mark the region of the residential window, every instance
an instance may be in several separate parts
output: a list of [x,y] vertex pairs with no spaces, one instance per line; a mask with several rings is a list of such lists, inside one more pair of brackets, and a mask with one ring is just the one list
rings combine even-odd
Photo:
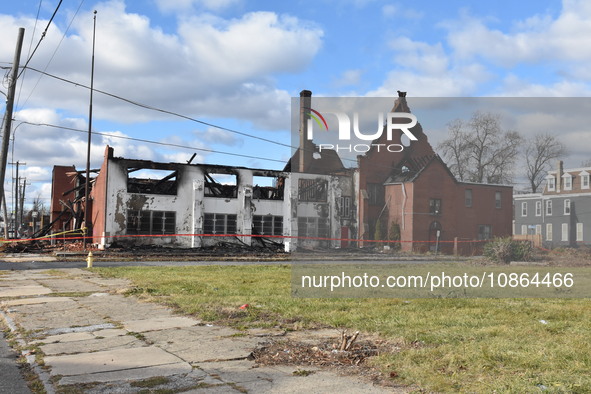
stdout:
[[572,190],[572,177],[570,174],[566,174],[563,176],[564,180],[564,190]]
[[546,200],[546,214],[547,216],[551,216],[552,214],[552,201],[550,200]]
[[329,234],[329,223],[328,218],[310,217],[298,217],[298,236],[302,237],[323,238],[328,238]]
[[563,223],[561,227],[562,236],[561,239],[563,241],[568,241],[568,225],[567,223]]
[[547,190],[550,191],[554,191],[556,190],[555,177],[553,176],[548,176],[547,179]]
[[342,196],[338,198],[337,199],[337,205],[338,215],[342,218],[349,218],[351,215],[351,197],[349,196]]
[[582,171],[584,172],[580,173],[581,179],[581,189],[588,189],[590,188],[589,173],[586,171]]
[[376,183],[368,183],[367,186],[368,199],[369,205],[384,205],[384,188],[382,184]]
[[298,182],[298,197],[299,201],[304,202],[327,202],[328,184],[327,180],[319,178],[311,179],[304,179],[300,178]]
[[436,215],[441,214],[441,207],[442,203],[441,199],[430,199],[429,202],[429,212]]
[[548,241],[552,241],[553,239],[553,228],[552,223],[547,223],[546,226],[546,240]]
[[468,207],[472,207],[472,189],[466,189],[465,192],[465,206]]
[[237,214],[205,213],[204,216],[204,234],[228,234],[235,235],[237,231]]
[[254,234],[261,235],[266,235],[281,236],[283,233],[283,216],[263,215],[253,215],[253,224]]
[[521,216],[523,216],[523,217],[527,216],[527,206],[528,206],[527,202],[522,202],[521,211]]
[[496,208],[500,208],[502,207],[501,198],[501,193],[500,191],[496,191],[495,194],[495,206]]
[[491,238],[492,232],[492,226],[490,225],[479,225],[478,228],[478,239],[481,240],[487,240]]
[[571,209],[570,199],[566,199],[565,201],[564,199],[564,214],[566,215],[570,215],[571,211],[570,207]]
[[522,235],[526,235],[527,233],[527,225],[521,225],[521,233]]
[[576,241],[583,241],[583,223],[576,223]]
[[176,230],[176,212],[172,211],[129,210],[127,213],[127,220],[126,233],[132,235],[147,235],[170,234],[175,234]]
[[536,235],[540,235],[542,232],[542,225],[538,224],[537,226],[536,224],[535,233]]
[[536,201],[535,206],[535,215],[537,216],[541,216],[542,212],[542,201]]

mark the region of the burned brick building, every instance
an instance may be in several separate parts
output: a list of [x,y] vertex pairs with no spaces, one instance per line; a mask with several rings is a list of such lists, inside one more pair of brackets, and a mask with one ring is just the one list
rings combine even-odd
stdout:
[[[216,165],[175,163],[164,163],[115,157],[112,147],[107,147],[103,163],[98,174],[92,181],[91,199],[93,243],[105,248],[113,243],[128,244],[175,245],[185,247],[199,247],[213,245],[221,241],[250,245],[273,243],[285,244],[288,249],[298,244],[312,247],[333,245],[332,238],[341,238],[340,215],[351,215],[351,210],[341,212],[329,201],[339,201],[344,188],[347,195],[352,196],[350,178],[308,174],[293,175],[289,172]],[[81,186],[74,168],[64,171],[62,167],[55,167],[53,201],[65,200],[72,192],[63,185],[76,189]],[[71,209],[67,222],[71,227],[76,225],[75,217],[84,216]],[[292,181],[299,185],[301,194],[294,196],[291,192]],[[58,215],[68,207],[69,203],[62,203],[63,210],[54,209],[53,214]],[[297,219],[291,214],[299,208],[301,214]],[[56,221],[55,231],[63,229]],[[293,232],[299,230],[300,239]],[[302,201],[298,206],[297,199]]]
[[[308,121],[306,112],[311,106],[311,92],[303,91],[300,96],[299,145],[282,171],[218,165],[183,163],[164,163],[116,157],[112,148],[107,146],[101,168],[91,181],[92,242],[106,248],[112,244],[165,244],[186,247],[211,246],[221,241],[250,245],[270,243],[283,244],[288,251],[298,248],[317,248],[374,247],[376,240],[391,240],[403,250],[472,253],[479,240],[511,235],[512,211],[512,186],[458,182],[433,149],[419,122],[410,129],[417,139],[404,145],[401,132],[383,133],[371,146],[387,143],[405,146],[397,153],[373,148],[356,157],[355,166],[346,169],[336,150],[323,149],[305,137]],[[81,225],[80,194],[86,180],[74,167],[54,167],[52,217],[55,232]],[[395,101],[391,113],[411,113],[403,93]]]

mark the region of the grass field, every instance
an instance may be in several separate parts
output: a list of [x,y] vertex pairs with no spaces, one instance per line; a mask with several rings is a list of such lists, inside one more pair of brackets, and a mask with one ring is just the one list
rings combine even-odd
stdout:
[[[400,351],[378,357],[374,361],[386,374],[402,384],[415,384],[428,391],[448,392],[591,393],[591,305],[588,299],[294,299],[290,293],[290,266],[280,266],[240,266],[96,268],[92,270],[108,276],[129,278],[135,285],[132,293],[174,306],[184,313],[195,315],[203,320],[223,322],[239,328],[282,325],[292,327],[328,326],[338,328],[348,328],[377,334],[399,345]],[[237,308],[243,303],[252,306],[244,311]]]

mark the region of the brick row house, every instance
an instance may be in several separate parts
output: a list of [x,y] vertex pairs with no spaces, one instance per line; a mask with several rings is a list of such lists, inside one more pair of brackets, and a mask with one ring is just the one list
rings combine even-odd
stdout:
[[[104,161],[97,175],[91,181],[92,234],[94,243],[106,247],[114,243],[143,244],[167,244],[189,247],[209,246],[220,241],[254,245],[269,242],[284,244],[287,251],[296,248],[326,248],[371,247],[376,239],[397,239],[403,251],[426,251],[433,250],[471,254],[477,252],[484,240],[494,237],[511,235],[512,211],[512,186],[458,182],[431,145],[419,122],[411,130],[418,139],[407,144],[401,153],[372,149],[357,157],[357,168],[345,168],[336,152],[324,148],[320,160],[313,156],[319,147],[301,137],[299,146],[282,171],[219,165],[180,163],[157,163],[149,161],[115,157],[112,147],[106,148]],[[84,177],[72,167],[55,166],[52,195],[52,220],[59,216],[54,233],[80,224],[80,205],[69,207],[69,198],[83,189]],[[410,112],[406,98],[402,95],[396,99],[392,112]],[[311,92],[303,91],[300,96],[302,108],[311,107]],[[402,132],[388,141],[381,141],[388,133],[384,133],[374,143],[402,143]],[[143,235],[162,235],[162,237],[143,237]]]
[[518,194],[514,196],[514,235],[521,238],[528,236],[538,236],[543,247],[550,248],[568,246],[587,245],[591,244],[591,192],[590,183],[591,167],[564,169],[563,162],[559,161],[555,170],[549,171],[546,177],[545,185],[542,193]]

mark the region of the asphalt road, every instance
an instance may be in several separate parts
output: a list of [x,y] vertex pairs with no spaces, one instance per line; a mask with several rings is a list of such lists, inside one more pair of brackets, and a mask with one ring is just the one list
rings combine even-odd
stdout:
[[[218,265],[272,265],[327,263],[334,264],[370,264],[374,265],[389,264],[433,264],[445,262],[451,263],[455,260],[425,260],[421,259],[389,260],[369,259],[371,260],[329,260],[321,261],[317,260],[295,261],[194,261],[94,261],[94,267],[114,267],[137,266],[195,266]],[[86,261],[70,261],[40,262],[33,261],[11,262],[0,261],[0,270],[20,270],[43,269],[74,268],[86,268],[87,264]],[[455,261],[462,261],[461,257]]]
[[8,345],[4,337],[4,333],[0,331],[0,394],[30,394],[31,392],[28,388],[22,376],[21,376],[19,368],[16,361],[18,356]]

